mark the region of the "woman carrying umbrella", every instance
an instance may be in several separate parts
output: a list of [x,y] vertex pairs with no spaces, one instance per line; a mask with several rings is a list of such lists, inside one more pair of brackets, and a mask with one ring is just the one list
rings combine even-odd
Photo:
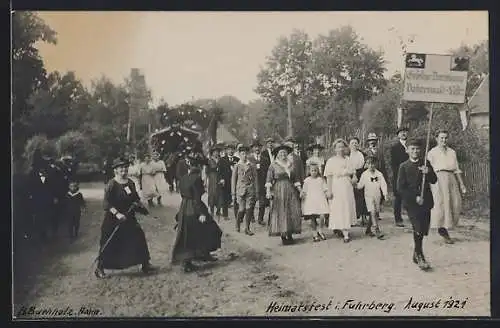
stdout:
[[105,188],[104,201],[105,216],[101,228],[100,250],[98,260],[98,265],[95,271],[96,278],[105,278],[105,269],[124,269],[141,264],[143,273],[151,273],[157,269],[150,264],[150,256],[144,232],[140,226],[135,216],[135,211],[145,215],[149,214],[147,210],[140,202],[134,182],[128,178],[128,161],[123,159],[117,159],[113,161],[114,178],[109,181]]

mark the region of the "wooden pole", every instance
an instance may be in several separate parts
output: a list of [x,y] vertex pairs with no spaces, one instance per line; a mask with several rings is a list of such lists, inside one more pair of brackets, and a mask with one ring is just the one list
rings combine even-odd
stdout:
[[[431,128],[433,115],[434,103],[431,103],[430,105],[429,118],[427,130],[426,144],[424,158],[424,167],[427,167],[427,157],[429,149],[429,146],[431,134]],[[422,174],[422,184],[420,194],[420,196],[423,200],[424,190],[424,186],[426,178],[426,174]]]
[[292,115],[292,100],[290,91],[288,91],[287,94],[287,109],[288,115],[288,135],[289,137],[293,137]]

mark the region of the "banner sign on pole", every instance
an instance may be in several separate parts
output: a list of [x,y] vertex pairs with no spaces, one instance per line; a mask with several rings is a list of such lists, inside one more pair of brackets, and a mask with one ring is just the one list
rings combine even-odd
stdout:
[[463,104],[465,100],[467,81],[467,76],[469,68],[469,58],[459,56],[411,53],[407,53],[405,60],[405,68],[403,92],[403,99],[406,101],[416,101],[438,103],[446,103]]

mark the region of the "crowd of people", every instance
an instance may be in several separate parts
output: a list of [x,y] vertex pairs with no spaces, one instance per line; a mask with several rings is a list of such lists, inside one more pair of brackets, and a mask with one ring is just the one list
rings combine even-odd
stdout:
[[[201,153],[193,153],[190,149],[180,152],[177,164],[185,167],[183,173],[177,175],[177,186],[182,198],[182,205],[176,217],[178,232],[172,262],[183,261],[186,272],[194,270],[192,259],[217,260],[209,253],[219,247],[221,233],[215,219],[229,220],[229,207],[234,209],[235,230],[253,236],[252,222],[267,227],[269,236],[280,236],[283,245],[294,244],[294,235],[302,233],[302,220],[310,221],[314,232],[311,240],[318,242],[327,239],[324,230],[329,229],[346,243],[351,242],[350,233],[353,226],[364,226],[366,236],[383,240],[384,236],[379,224],[381,207],[388,199],[388,178],[384,153],[375,134],[370,132],[367,139],[368,148],[361,150],[359,138],[353,137],[348,140],[336,139],[332,145],[333,155],[327,160],[320,154],[324,147],[319,144],[312,144],[304,151],[292,137],[277,146],[272,139],[266,139],[263,146],[256,140],[250,145],[217,144],[209,149],[207,158]],[[460,192],[466,192],[454,150],[447,146],[447,132],[440,130],[436,136],[437,145],[428,152],[428,161],[423,158],[424,146],[420,140],[408,140],[408,128],[401,128],[398,132],[398,140],[390,148],[394,210],[394,225],[404,227],[401,212],[403,203],[413,230],[415,246],[413,260],[423,271],[430,267],[423,254],[422,240],[428,233],[432,223],[447,244],[454,243],[447,230],[456,226],[460,210]],[[139,193],[152,206],[151,198],[169,190],[164,184],[166,178],[155,180],[154,176],[159,172],[166,174],[165,164],[161,161],[156,165],[147,158],[138,170],[131,163],[129,169],[138,185]],[[205,191],[208,195],[207,206],[201,199]],[[257,221],[254,216],[257,205]],[[150,175],[146,180],[143,174]]]
[[[326,241],[325,229],[333,230],[335,236],[347,243],[351,241],[350,232],[354,226],[364,226],[366,236],[384,240],[384,235],[379,224],[381,207],[388,199],[388,175],[383,150],[376,135],[370,132],[367,139],[368,148],[360,149],[360,139],[354,136],[349,140],[337,139],[330,145],[334,155],[327,159],[321,154],[325,147],[316,143],[304,149],[292,137],[278,144],[268,137],[263,145],[256,141],[249,145],[217,144],[209,149],[207,156],[200,150],[187,146],[166,158],[168,166],[157,151],[146,155],[141,160],[134,156],[109,161],[105,174],[104,217],[96,277],[105,277],[104,269],[121,269],[140,264],[145,273],[156,271],[151,264],[145,235],[136,219],[136,213],[149,214],[148,207],[163,206],[162,200],[167,192],[179,191],[182,201],[176,219],[177,236],[172,256],[172,263],[182,263],[186,272],[196,270],[193,260],[216,261],[210,253],[220,248],[222,233],[216,222],[221,219],[229,220],[229,208],[233,209],[236,231],[253,237],[252,223],[267,226],[269,236],[280,236],[283,245],[294,244],[294,235],[302,233],[302,221],[310,221],[313,231],[312,242]],[[401,206],[405,208],[412,227],[415,246],[413,260],[423,271],[431,268],[424,256],[422,244],[431,227],[436,228],[446,243],[454,243],[448,231],[457,224],[461,206],[461,193],[466,193],[455,151],[448,146],[448,133],[441,129],[436,135],[437,145],[428,152],[427,160],[423,156],[425,147],[419,139],[408,140],[408,128],[398,130],[398,140],[391,146],[389,155],[392,174],[394,225],[404,228]],[[37,230],[42,239],[46,239],[49,226],[56,233],[61,217],[67,222],[71,239],[78,237],[80,215],[85,203],[74,177],[75,168],[68,156],[56,162],[36,155],[28,187],[31,214],[29,234]],[[201,199],[206,192],[208,197],[207,205]]]

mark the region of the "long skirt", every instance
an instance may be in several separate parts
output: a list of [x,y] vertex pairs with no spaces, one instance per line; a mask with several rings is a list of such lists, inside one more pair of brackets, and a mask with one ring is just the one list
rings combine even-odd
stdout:
[[131,217],[120,223],[118,220],[111,215],[106,214],[101,229],[101,234],[100,245],[101,249],[109,238],[117,225],[120,224],[112,238],[100,256],[100,263],[104,269],[124,269],[136,265],[147,263],[150,259],[150,255],[144,232],[135,218]]
[[279,236],[286,233],[291,234],[297,234],[301,233],[301,216],[302,216],[300,199],[296,189],[289,180],[277,180],[273,187],[273,199],[270,205],[268,228],[269,226],[269,236]]
[[437,183],[432,185],[431,184],[431,189],[434,201],[434,207],[431,212],[431,228],[442,228],[451,229],[458,224],[462,201],[457,180],[454,173],[442,171],[436,172],[437,178]]
[[210,172],[207,178],[208,182],[207,190],[208,198],[208,207],[211,208],[215,206],[219,207],[223,204],[225,199],[224,195],[222,191],[222,185],[220,185],[217,177],[217,173],[214,173]]
[[[176,216],[177,226],[177,232],[172,254],[172,263],[177,264],[185,260],[190,260],[199,255],[203,255],[221,248],[221,243],[222,231],[210,215],[206,215],[206,219],[203,223],[199,221],[200,214],[197,210],[193,200],[189,199],[182,199],[181,205],[179,211]],[[209,212],[204,203],[201,204],[204,208],[203,212]]]
[[148,174],[144,174],[143,176],[142,174],[142,192],[144,199],[148,200],[152,200],[154,198],[159,196],[156,190],[155,180],[153,175]]
[[165,176],[166,175],[162,172],[156,172],[154,176],[155,189],[158,196],[165,196],[167,193],[169,189]]
[[350,177],[343,177],[339,178],[334,178],[332,182],[332,188],[333,198],[330,202],[329,228],[336,230],[345,230],[350,228],[356,221],[356,208],[352,183]]
[[[359,217],[363,215],[368,215],[368,211],[364,195],[364,190],[357,189],[356,187],[353,188],[355,201],[356,209],[356,214],[357,218],[361,218]],[[360,169],[356,171],[356,174],[357,178],[359,182],[359,180],[364,170],[365,169]]]

